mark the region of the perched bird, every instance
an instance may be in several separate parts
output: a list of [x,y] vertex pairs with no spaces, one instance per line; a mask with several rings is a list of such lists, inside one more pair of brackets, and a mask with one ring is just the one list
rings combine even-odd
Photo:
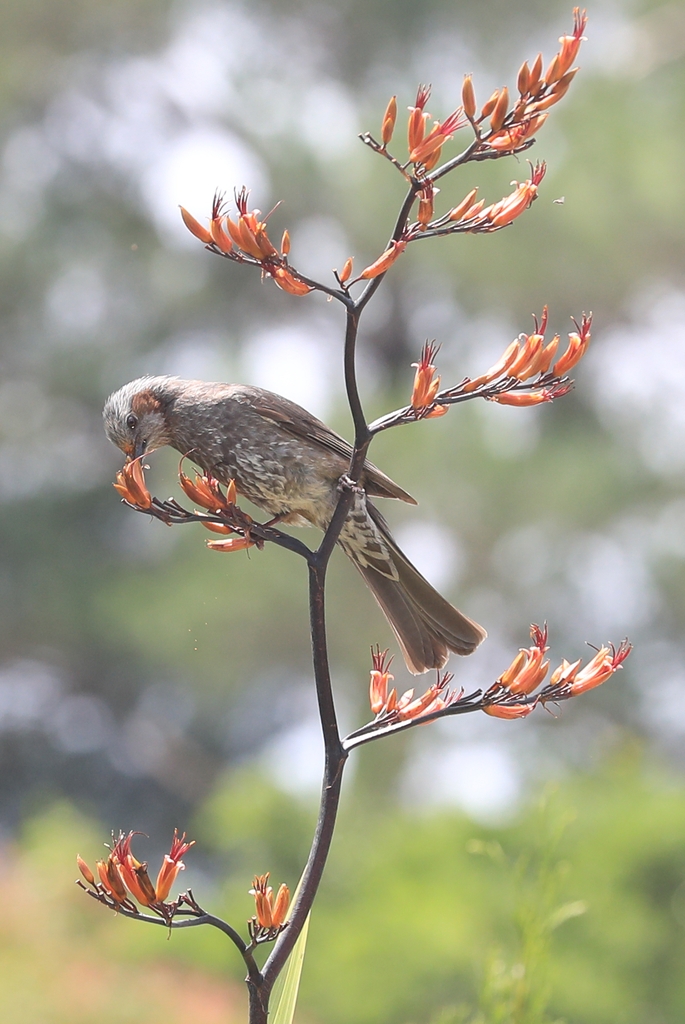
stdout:
[[[347,442],[299,405],[259,387],[185,380],[168,376],[145,376],[125,385],[109,397],[103,411],[105,430],[110,440],[133,459],[167,444],[186,455],[224,484],[233,478],[239,493],[283,523],[326,528],[338,501],[340,478],[348,471],[352,449]],[[469,655],[486,636],[485,630],[448,603],[413,566],[394,541],[387,523],[366,495],[389,497],[416,504],[415,499],[367,460],[350,511],[337,542],[359,570],[395,632],[410,672],[417,674],[445,665],[450,651]]]

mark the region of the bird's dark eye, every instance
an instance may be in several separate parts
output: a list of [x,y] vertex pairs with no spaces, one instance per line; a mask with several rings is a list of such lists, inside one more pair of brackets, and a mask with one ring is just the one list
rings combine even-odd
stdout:
[[128,427],[133,431],[137,425],[138,421],[137,417],[133,414],[127,415],[126,423]]

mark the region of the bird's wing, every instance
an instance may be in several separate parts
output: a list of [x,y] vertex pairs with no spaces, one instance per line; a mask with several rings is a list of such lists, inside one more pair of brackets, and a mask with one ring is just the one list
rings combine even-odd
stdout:
[[[349,463],[353,449],[347,441],[302,407],[279,395],[258,388],[243,386],[241,390],[255,411],[264,417],[277,423],[295,437],[308,441],[338,455]],[[370,495],[395,498],[413,504],[417,504],[415,499],[367,459],[364,466],[364,478],[362,482]]]

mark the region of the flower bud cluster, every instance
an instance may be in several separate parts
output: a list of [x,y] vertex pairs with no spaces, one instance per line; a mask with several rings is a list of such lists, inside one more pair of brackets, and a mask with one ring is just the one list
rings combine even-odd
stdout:
[[255,876],[253,880],[253,887],[248,891],[254,896],[255,904],[255,915],[248,923],[248,928],[253,941],[273,940],[284,927],[290,900],[290,893],[287,884],[281,884],[275,897],[272,888],[268,883],[270,872],[262,876]]
[[187,842],[185,833],[180,837],[175,829],[170,851],[164,857],[154,885],[148,873],[148,864],[137,860],[131,852],[131,839],[137,833],[120,834],[106,859],[98,860],[96,864],[97,878],[83,859],[77,855],[77,864],[91,891],[102,898],[110,906],[120,906],[137,913],[136,901],[143,907],[160,909],[169,906],[166,902],[178,874],[185,866],[181,859],[193,845],[195,841]]
[[388,657],[388,650],[382,651],[378,648],[371,650],[373,666],[370,675],[370,703],[372,712],[386,724],[416,720],[446,709],[458,701],[463,696],[463,691],[449,691],[448,686],[454,676],[450,673],[446,673],[441,677],[438,671],[436,681],[420,697],[414,698],[414,688],[408,690],[398,697],[397,691],[394,687],[389,689],[390,683],[394,681],[394,677],[389,671],[393,659]]
[[[534,316],[535,329],[530,335],[522,334],[507,347],[500,359],[483,374],[472,379],[467,378],[457,387],[441,393],[441,400],[445,401],[478,391],[488,400],[507,405],[518,406],[531,406],[551,401],[568,393],[572,383],[561,379],[573,368],[586,352],[591,338],[592,314],[583,314],[580,325],[573,319],[576,331],[569,334],[569,343],[562,355],[557,357],[561,337],[557,334],[547,343],[545,339],[549,310],[544,306],[540,321]],[[514,390],[517,381],[521,383],[530,382],[530,391]],[[492,389],[483,393],[492,384]],[[506,387],[508,381],[513,387]]]
[[290,239],[287,230],[283,235],[280,254],[268,236],[266,221],[259,220],[260,211],[248,209],[249,192],[244,188],[234,196],[238,213],[236,220],[223,213],[224,206],[223,197],[219,194],[215,195],[209,227],[205,227],[181,206],[181,216],[188,230],[212,250],[240,262],[249,262],[261,266],[263,274],[272,278],[281,289],[297,296],[305,295],[313,290],[288,264],[287,258],[290,248]]
[[152,498],[145,482],[142,456],[133,460],[129,459],[117,474],[113,486],[122,496],[125,501],[137,509],[146,511],[150,509],[152,504]]
[[548,672],[550,661],[545,659],[548,637],[547,628],[531,625],[532,647],[522,650],[485,695],[482,709],[491,716],[506,719],[523,718],[530,714],[539,703],[562,701],[577,696],[606,682],[621,666],[630,653],[632,646],[626,639],[616,648],[612,645],[601,647],[587,665],[581,669],[581,658],[571,664],[564,658],[554,671],[547,686],[534,696],[535,691],[541,686]]
[[[482,148],[501,153],[514,152],[528,144],[547,117],[547,110],[561,100],[568,90],[578,70],[572,67],[584,38],[583,33],[587,24],[586,12],[577,7],[574,11],[574,26],[571,34],[560,37],[560,48],[543,75],[543,57],[540,53],[530,67],[527,61],[521,66],[517,78],[518,98],[511,109],[508,88],[497,89],[484,104],[478,116],[476,99],[471,74],[465,77],[462,89],[463,108],[476,133]],[[489,130],[483,131],[483,124],[489,118]]]
[[546,173],[546,165],[544,161],[531,166],[531,177],[523,182],[513,181],[514,191],[497,202],[486,206],[483,200],[477,200],[477,188],[472,189],[458,205],[434,221],[414,227],[410,240],[420,231],[430,230],[439,234],[462,233],[486,233],[498,230],[509,225],[528,209],[538,196],[539,186]]

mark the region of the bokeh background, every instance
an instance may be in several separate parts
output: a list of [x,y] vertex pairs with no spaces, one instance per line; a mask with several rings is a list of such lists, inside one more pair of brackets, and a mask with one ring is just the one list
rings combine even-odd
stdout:
[[[92,905],[74,886],[76,850],[93,862],[112,829],[141,829],[136,852],[155,862],[177,825],[197,839],[185,877],[203,903],[241,923],[250,913],[249,883],[256,870],[296,884],[312,832],[321,760],[312,690],[303,565],[278,549],[222,557],[206,550],[199,527],[169,529],[123,509],[110,485],[121,459],[103,437],[99,413],[107,393],[144,371],[256,383],[290,396],[350,435],[341,389],[341,309],[318,296],[296,299],[207,253],[180,225],[179,202],[204,219],[214,190],[246,185],[263,212],[280,200],[272,234],[290,227],[295,266],[323,278],[353,253],[360,268],[382,251],[403,185],[356,137],[377,127],[389,95],[411,104],[418,82],[432,81],[431,113],[442,117],[458,104],[463,73],[472,71],[481,102],[540,49],[550,58],[572,9],[559,1],[240,0],[5,0],[0,7],[0,836],[0,999],[6,1024],[232,1022],[245,1017],[240,964],[221,936],[141,928]],[[578,80],[542,130],[534,154],[550,164],[538,203],[512,227],[491,237],[464,237],[418,246],[398,263],[365,317],[360,356],[363,395],[371,416],[405,402],[420,344],[436,337],[445,382],[481,372],[548,302],[552,329],[564,333],[583,309],[596,314],[592,345],[570,397],[541,410],[513,410],[482,403],[378,439],[373,458],[420,500],[419,508],[384,508],[406,550],[437,586],[489,629],[490,639],[474,657],[451,667],[466,690],[490,683],[526,641],[529,622],[549,620],[554,656],[580,657],[585,643],[632,638],[635,654],[609,685],[551,715],[510,723],[469,715],[359,753],[347,779],[340,829],[312,925],[298,1014],[312,1024],[458,1023],[676,1024],[685,1016],[685,642],[685,141],[685,7],[676,1],[594,0]],[[330,586],[330,647],[343,723],[354,728],[367,714],[368,647],[393,640],[355,572],[336,556]],[[444,180],[440,202],[453,205],[476,183],[491,202],[528,174],[526,164],[509,159]],[[148,476],[156,494],[177,494],[174,454],[158,452]]]

